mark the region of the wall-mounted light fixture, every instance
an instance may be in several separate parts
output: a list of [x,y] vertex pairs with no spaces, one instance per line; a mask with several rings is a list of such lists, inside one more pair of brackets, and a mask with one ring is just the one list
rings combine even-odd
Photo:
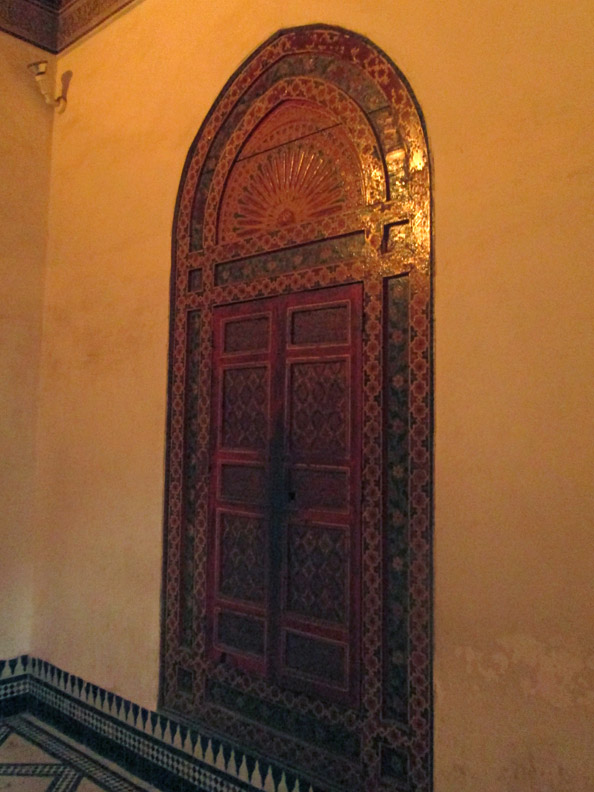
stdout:
[[54,98],[52,94],[48,76],[46,74],[48,62],[46,59],[28,64],[28,70],[32,73],[42,95],[47,104],[54,107],[58,113],[63,113],[66,108],[66,99],[64,95]]

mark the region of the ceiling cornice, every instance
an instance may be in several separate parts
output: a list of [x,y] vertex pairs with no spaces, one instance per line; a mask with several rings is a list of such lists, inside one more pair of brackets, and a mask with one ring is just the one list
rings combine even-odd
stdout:
[[0,0],[0,29],[52,53],[58,53],[107,20],[134,0]]

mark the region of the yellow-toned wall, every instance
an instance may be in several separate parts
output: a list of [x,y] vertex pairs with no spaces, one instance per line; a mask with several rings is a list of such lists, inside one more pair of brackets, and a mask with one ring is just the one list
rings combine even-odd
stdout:
[[592,417],[594,403],[591,116],[589,103],[594,89],[591,2],[510,3],[499,0],[356,0],[182,3],[177,0],[144,0],[58,59],[58,71],[72,70],[68,110],[54,122],[48,262],[40,403],[39,510],[43,539],[36,588],[34,653],[150,707],[157,697],[170,237],[176,192],[188,147],[219,90],[244,58],[278,28],[313,22],[338,24],[368,36],[391,56],[411,83],[425,115],[434,165],[436,282],[435,651],[437,792],[585,792],[594,788],[594,594]]
[[41,340],[41,321],[44,279],[52,113],[43,102],[26,67],[28,63],[45,57],[38,49],[0,32],[0,430],[0,588],[2,605],[0,609],[0,657],[8,657],[30,650],[32,611],[33,534],[35,529],[33,510],[34,497],[36,402]]

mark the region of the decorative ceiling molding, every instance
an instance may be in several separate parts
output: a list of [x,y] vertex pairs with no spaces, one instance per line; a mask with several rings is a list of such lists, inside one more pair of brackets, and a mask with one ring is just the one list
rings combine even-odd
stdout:
[[0,0],[0,29],[52,53],[58,53],[107,20],[134,0]]
[[0,29],[50,52],[57,53],[58,23],[58,13],[55,9],[27,0],[0,0]]

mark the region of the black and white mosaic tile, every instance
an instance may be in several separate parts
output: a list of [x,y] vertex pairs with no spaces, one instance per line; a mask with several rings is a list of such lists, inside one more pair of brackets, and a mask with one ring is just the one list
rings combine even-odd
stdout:
[[124,775],[113,766],[107,766],[100,758],[64,739],[29,714],[11,715],[0,722],[0,789],[9,789],[17,792],[98,792],[102,789],[108,792],[151,792],[154,788],[133,778],[128,774]]
[[[109,792],[126,792],[138,789],[156,789],[168,792],[300,792],[324,792],[288,770],[181,723],[161,713],[151,711],[41,660],[23,655],[9,660],[0,660],[0,751],[3,734],[15,734],[59,760],[68,771],[60,775],[54,763],[51,769],[31,771],[29,778],[46,778],[49,786],[30,787],[33,792],[93,792],[84,785],[96,784]],[[86,757],[84,751],[91,751],[103,760],[113,763],[110,770],[96,758]],[[10,770],[0,770],[0,792],[2,788],[2,775],[10,776]],[[129,773],[135,781],[125,779],[121,772]],[[47,762],[28,763],[44,768]]]

